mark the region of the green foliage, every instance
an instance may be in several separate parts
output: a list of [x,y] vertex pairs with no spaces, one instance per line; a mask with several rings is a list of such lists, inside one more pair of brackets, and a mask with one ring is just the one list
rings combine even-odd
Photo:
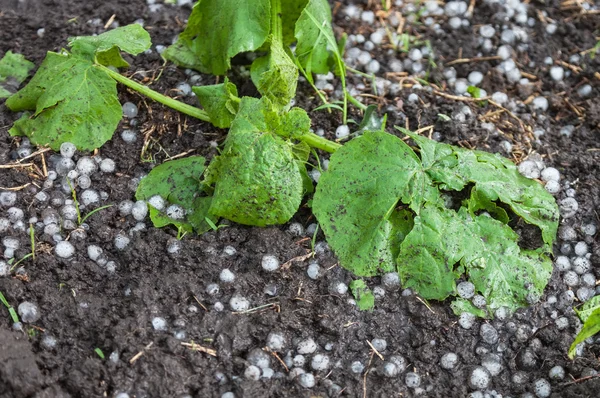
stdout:
[[577,346],[588,338],[593,336],[600,332],[600,296],[596,296],[591,299],[582,305],[581,309],[575,311],[583,323],[583,327],[576,337],[569,349],[568,354],[570,359],[574,358]]
[[[319,0],[310,0],[308,4],[301,14],[296,24],[295,33],[297,40],[297,44],[295,52],[299,63],[310,77],[311,73],[325,74],[331,69],[329,61],[330,57],[330,53],[327,46],[332,42],[336,43],[331,25],[331,11],[327,1]],[[337,50],[337,44],[332,47]]]
[[139,184],[136,193],[136,200],[147,200],[156,195],[164,199],[167,207],[171,205],[179,205],[187,212],[183,219],[172,219],[164,212],[149,205],[149,211],[152,222],[157,227],[162,227],[168,225],[173,225],[186,232],[190,232],[194,230],[199,234],[210,230],[211,218],[208,211],[211,203],[211,197],[201,196],[201,186],[200,181],[205,169],[205,159],[199,155],[186,158],[169,161],[154,168]]
[[195,93],[200,103],[209,115],[211,123],[217,127],[224,128],[229,128],[238,110],[240,100],[238,94],[236,86],[226,78],[224,83],[206,86],[196,86],[192,87],[193,92]]
[[91,150],[99,147],[111,138],[122,116],[121,106],[118,100],[115,81],[96,65],[97,57],[108,65],[121,66],[128,64],[120,57],[118,48],[136,54],[150,47],[150,40],[147,32],[139,25],[130,25],[103,34],[96,37],[83,37],[71,39],[72,52],[63,51],[59,53],[49,52],[44,61],[29,84],[8,99],[5,104],[13,111],[33,111],[17,121],[9,131],[11,135],[27,135],[35,145],[48,145],[56,151],[63,142],[73,142],[80,150]]
[[354,280],[348,285],[355,299],[360,310],[370,310],[374,308],[374,296],[363,280]]
[[[526,305],[528,301],[541,295],[551,273],[551,263],[545,254],[550,253],[558,222],[558,210],[554,200],[539,183],[522,177],[512,162],[498,156],[478,151],[470,151],[435,142],[405,131],[417,143],[419,155],[401,140],[384,132],[368,132],[350,142],[331,156],[328,172],[322,175],[314,197],[313,210],[342,266],[363,277],[396,270],[400,273],[404,286],[415,289],[424,298],[442,300],[456,293],[456,278],[464,273],[487,300],[489,311],[505,306],[512,310]],[[544,243],[538,250],[522,250],[518,245],[519,237],[507,224],[505,207],[525,221],[540,228]],[[460,191],[467,190],[468,196],[457,210],[445,207],[444,191]]]
[[35,66],[33,63],[25,59],[23,55],[13,53],[8,50],[0,61],[0,99],[7,98],[11,95],[11,92],[4,87],[4,83],[9,83],[12,79],[16,84],[20,84],[26,79],[30,72]]

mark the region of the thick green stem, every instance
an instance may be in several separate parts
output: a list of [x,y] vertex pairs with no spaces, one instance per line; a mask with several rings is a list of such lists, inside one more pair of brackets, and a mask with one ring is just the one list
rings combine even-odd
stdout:
[[203,110],[168,97],[153,90],[110,69],[105,66],[99,64],[95,64],[96,67],[102,70],[118,82],[156,101],[173,109],[192,117],[205,121],[210,122],[210,116]]
[[314,148],[320,149],[330,153],[334,153],[338,149],[342,147],[342,145],[338,143],[328,140],[313,133],[307,133],[309,134],[304,134],[297,139],[301,140],[310,146]]
[[282,44],[283,42],[282,19],[282,13],[281,0],[271,0],[271,23],[273,39],[275,41]]

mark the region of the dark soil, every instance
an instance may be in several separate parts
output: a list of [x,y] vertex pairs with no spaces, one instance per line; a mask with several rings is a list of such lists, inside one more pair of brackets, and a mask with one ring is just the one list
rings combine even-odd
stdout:
[[[25,300],[39,304],[42,318],[26,334],[12,330],[7,310],[0,310],[0,397],[112,397],[123,391],[134,397],[219,397],[230,390],[238,397],[391,397],[416,395],[404,382],[404,373],[394,379],[384,377],[377,370],[381,362],[366,342],[378,337],[388,341],[384,357],[400,354],[421,377],[424,397],[465,397],[470,391],[467,381],[471,369],[479,364],[481,353],[494,348],[479,340],[479,322],[470,331],[459,327],[448,303],[429,303],[429,307],[415,295],[404,295],[401,290],[389,291],[372,312],[361,312],[344,297],[329,293],[333,281],[351,282],[351,275],[337,265],[334,255],[326,249],[316,255],[325,275],[315,282],[306,276],[307,262],[300,261],[272,274],[260,269],[261,256],[274,253],[282,263],[311,252],[311,239],[291,235],[286,226],[259,229],[234,225],[198,236],[185,236],[180,253],[171,257],[164,248],[177,234],[172,228],[155,229],[147,221],[147,229],[137,234],[124,252],[113,249],[113,236],[134,226],[136,221],[120,216],[115,205],[91,217],[87,241],[73,241],[78,254],[73,261],[55,258],[47,236],[36,236],[37,256],[22,263],[26,273],[0,279],[0,290],[14,307]],[[600,206],[600,80],[593,74],[599,70],[598,56],[589,68],[557,84],[548,79],[535,81],[533,92],[546,92],[552,105],[542,125],[546,131],[542,146],[534,142],[527,115],[519,115],[526,128],[506,115],[495,121],[503,132],[491,137],[477,122],[489,109],[424,92],[418,105],[405,101],[411,90],[405,89],[397,98],[381,97],[379,103],[384,111],[390,107],[390,123],[417,129],[432,124],[444,142],[506,154],[499,144],[505,139],[513,143],[512,157],[517,161],[536,150],[576,188],[580,212],[565,223],[577,228],[584,223],[599,222],[597,210]],[[182,28],[190,9],[165,5],[159,12],[150,12],[145,1],[0,0],[0,56],[10,49],[39,64],[48,50],[58,51],[70,36],[100,33],[112,14],[121,27],[142,17],[154,43],[168,45]],[[571,362],[565,355],[575,333],[574,321],[568,329],[558,330],[543,299],[537,305],[517,312],[510,321],[533,330],[526,342],[515,340],[511,324],[492,321],[500,333],[504,369],[489,388],[510,397],[531,390],[531,382],[547,375],[552,366],[563,365],[568,378],[552,383],[553,397],[597,397],[600,393],[600,378],[581,378],[584,368],[600,369],[598,344],[587,347],[583,357]],[[116,160],[118,173],[93,180],[95,189],[108,192],[110,204],[133,198],[130,179],[148,172],[154,164],[139,159],[143,155],[158,162],[184,152],[211,157],[217,152],[209,142],[221,142],[227,133],[157,105],[120,87],[120,101],[138,103],[140,131],[152,131],[150,148],[144,148],[141,138],[133,146],[124,144],[118,133],[128,125],[125,120],[112,140],[99,150],[100,155]],[[312,337],[334,362],[331,371],[317,374],[318,384],[307,390],[285,377],[251,382],[243,377],[249,350],[265,346],[266,336],[273,331],[286,335],[288,348],[278,355],[282,358],[302,338]],[[600,25],[598,16],[576,17],[572,11],[561,11],[558,1],[531,4],[531,17],[538,8],[560,23],[558,34],[546,36],[540,23],[527,56],[541,66],[546,55],[568,60],[568,55],[593,46]],[[18,206],[40,216],[33,198],[35,186],[44,183],[34,169],[0,169],[0,187],[7,188],[33,183],[19,192]],[[466,58],[476,56],[473,34],[463,30],[432,39],[440,67],[461,55]],[[0,164],[10,163],[21,141],[6,134],[16,116],[0,104]],[[153,89],[176,97],[173,88],[186,79],[185,72],[169,64],[152,84]],[[132,59],[130,71],[153,80],[164,64],[155,52]],[[479,70],[493,77],[483,87],[490,93],[499,89],[525,101],[531,93],[520,93],[494,77],[493,63],[478,63]],[[111,274],[86,257],[88,244],[102,245],[108,258],[117,262],[117,272]],[[234,292],[245,295],[254,306],[272,305],[250,314],[231,313],[227,304]],[[340,123],[339,114],[313,113],[313,127],[324,128],[330,139]],[[223,284],[217,297],[205,293],[206,285],[218,281],[221,269],[230,268],[236,275],[235,284]],[[475,115],[462,123],[440,121],[438,114],[450,115],[467,104]],[[496,10],[489,5],[477,6],[472,25],[491,22]],[[339,10],[334,16],[337,26],[349,33],[374,30],[345,20]],[[442,370],[438,364],[443,353],[457,352],[460,364],[452,371]],[[318,104],[309,88],[301,85],[297,105],[310,109]],[[600,279],[600,243],[592,237],[588,239],[593,251],[592,262]],[[566,288],[556,273],[547,288],[547,295],[559,295]],[[574,91],[586,80],[593,86],[593,94],[584,101]],[[350,364],[357,359],[370,366],[367,376],[350,372]],[[216,350],[216,358],[182,345],[183,340]],[[151,318],[163,316],[169,324],[169,332],[153,330]],[[315,221],[306,207],[293,220],[306,226]],[[510,377],[519,370],[528,372],[529,383],[514,385]],[[576,124],[576,133],[569,139],[558,134],[564,124]],[[28,238],[23,236],[17,259],[28,253]],[[534,354],[534,367],[520,360],[525,350]],[[276,372],[287,372],[273,354],[270,364]],[[58,341],[53,349],[41,343],[47,334]],[[456,65],[459,76],[467,75],[471,64]],[[533,75],[543,74],[538,68],[527,69],[528,60],[523,60],[524,70]],[[268,284],[278,287],[275,297],[263,293]],[[188,338],[180,341],[173,334],[184,330]],[[218,300],[226,305],[224,312],[213,309]],[[583,112],[578,117],[568,105],[569,101]],[[107,357],[103,360],[93,351],[98,347]],[[223,251],[228,245],[236,249],[232,256]],[[376,55],[386,69],[384,53]],[[119,360],[109,360],[109,354],[117,352]],[[368,285],[380,285],[379,278],[373,278]],[[215,79],[206,76],[202,83],[211,84]],[[219,380],[214,373],[223,372],[227,378]],[[40,38],[36,32],[43,27],[46,33]],[[86,22],[100,18],[99,26]],[[33,161],[41,167],[39,156]]]

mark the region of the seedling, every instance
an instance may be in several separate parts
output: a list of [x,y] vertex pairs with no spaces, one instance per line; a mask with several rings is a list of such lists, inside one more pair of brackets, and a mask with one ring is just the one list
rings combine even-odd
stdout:
[[595,296],[583,304],[580,310],[575,310],[577,314],[583,323],[583,326],[570,347],[568,352],[569,358],[573,359],[576,353],[577,345],[600,332],[600,296]]
[[73,186],[70,180],[67,177],[67,183],[71,191],[74,207],[75,205],[77,216],[78,222],[78,226],[80,226],[90,217],[94,214],[100,211],[113,206],[112,204],[110,205],[101,206],[91,211],[82,217],[79,206],[79,200],[78,202],[76,191]]
[[94,349],[94,351],[100,358],[100,359],[104,360],[105,358],[105,356],[103,352],[100,348],[98,348],[98,347]]
[[7,300],[1,291],[0,292],[0,302],[2,302],[7,309],[11,318],[13,322],[14,323],[18,323],[19,319],[17,314],[13,307],[9,304]]

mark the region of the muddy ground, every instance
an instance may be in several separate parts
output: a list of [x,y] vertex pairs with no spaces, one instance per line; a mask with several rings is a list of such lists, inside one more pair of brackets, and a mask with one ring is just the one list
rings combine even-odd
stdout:
[[[557,328],[545,298],[567,290],[556,271],[540,303],[518,312],[507,322],[490,321],[499,330],[501,348],[481,342],[478,323],[469,330],[461,328],[447,303],[424,303],[419,297],[400,288],[388,290],[372,312],[360,312],[347,295],[331,294],[330,285],[336,281],[351,282],[351,275],[339,267],[333,254],[321,243],[316,258],[325,274],[316,281],[306,277],[307,260],[294,262],[272,274],[260,269],[261,256],[272,253],[283,263],[311,252],[311,238],[290,233],[288,227],[255,228],[233,225],[199,236],[184,236],[178,255],[168,255],[166,248],[178,234],[173,228],[155,229],[147,219],[146,229],[133,235],[132,242],[125,251],[114,250],[113,236],[136,225],[132,217],[122,217],[115,205],[90,217],[86,241],[73,240],[77,253],[73,260],[55,258],[52,238],[36,235],[36,259],[23,261],[21,273],[0,279],[0,290],[14,307],[25,300],[38,303],[42,317],[24,332],[14,331],[6,308],[0,309],[0,397],[114,397],[123,392],[132,397],[218,397],[230,391],[237,397],[397,397],[401,396],[466,397],[471,391],[466,380],[485,352],[501,352],[503,369],[487,389],[507,397],[533,392],[532,381],[548,377],[549,368],[560,364],[567,371],[564,380],[552,381],[552,397],[597,397],[600,393],[600,379],[589,371],[600,370],[600,345],[592,344],[573,362],[566,353],[578,325],[572,309],[559,310],[572,321],[566,329]],[[530,3],[529,15],[536,19],[542,10],[558,24],[558,34],[546,35],[541,22],[534,29],[522,68],[532,76],[532,88],[520,89],[498,77],[494,61],[477,62],[477,69],[487,75],[482,87],[489,93],[500,90],[525,103],[534,93],[544,93],[551,104],[544,117],[523,111],[517,117],[488,115],[493,108],[421,91],[419,103],[408,102],[410,81],[398,94],[366,99],[389,111],[390,122],[415,129],[433,125],[443,142],[500,153],[519,161],[534,151],[542,155],[547,165],[555,166],[576,191],[580,212],[562,223],[578,230],[582,224],[600,223],[600,75],[600,56],[559,83],[547,78],[543,64],[548,55],[568,62],[569,56],[595,46],[600,14],[581,15],[577,9],[565,8],[557,1]],[[143,18],[154,44],[168,45],[182,29],[190,8],[165,5],[154,13],[144,1],[0,1],[0,55],[12,49],[39,65],[48,50],[56,51],[65,46],[67,37],[100,33],[111,16],[122,26]],[[125,119],[112,140],[99,150],[98,155],[116,160],[117,172],[93,178],[94,189],[109,193],[108,204],[134,198],[131,181],[169,157],[184,153],[212,157],[217,153],[211,142],[222,142],[226,132],[164,108],[120,87],[120,102],[132,101],[139,106],[137,142],[125,145],[119,134],[130,123]],[[327,371],[315,372],[317,384],[307,389],[287,377],[283,359],[299,340],[310,337],[318,343],[318,351],[329,355],[333,364]],[[475,37],[470,30],[450,31],[444,35],[431,33],[426,26],[414,25],[413,34],[429,35],[437,58],[431,81],[441,81],[444,65],[456,59],[477,57]],[[156,51],[133,58],[128,73],[170,96],[181,95],[172,89],[189,76],[171,64],[165,65]],[[41,155],[31,159],[39,167],[0,169],[0,188],[19,188],[17,206],[26,209],[27,217],[39,216],[43,207],[32,199],[43,183]],[[269,353],[276,377],[254,381],[244,377],[249,351],[264,347],[270,332],[283,333],[288,345],[277,355]],[[394,379],[377,372],[382,362],[366,342],[376,338],[387,340],[384,358],[398,353],[406,359],[407,370]],[[21,141],[6,134],[16,116],[0,104],[0,165],[11,164]],[[339,32],[370,34],[374,28],[343,16],[344,3],[334,3],[334,20]],[[322,128],[331,139],[341,118],[335,113],[313,112],[313,128]],[[106,256],[118,264],[113,274],[89,259],[85,249],[90,243],[103,247]],[[477,3],[471,25],[490,23],[499,16],[498,6]],[[227,304],[234,293],[244,294],[258,310],[247,314],[233,314]],[[218,295],[206,294],[206,285],[219,281],[219,272],[227,267],[237,275],[234,284],[222,284]],[[297,105],[312,110],[318,103],[309,87],[301,84]],[[474,115],[463,122],[444,122],[438,114],[450,115],[469,105]],[[600,246],[596,236],[588,236],[596,278],[600,277]],[[459,356],[459,364],[451,372],[438,366],[442,355],[451,351]],[[308,227],[315,219],[305,206],[292,221]],[[404,374],[413,370],[421,376],[420,389],[407,387]],[[483,119],[501,126],[501,134],[491,135],[480,126]],[[158,315],[167,320],[168,331],[154,330],[151,320]],[[584,83],[592,84],[592,95],[582,100],[575,92]],[[378,48],[373,53],[387,73],[387,52]],[[568,123],[577,126],[571,138],[560,135],[560,128]],[[473,63],[454,64],[459,76],[467,76]],[[514,329],[520,325],[530,331],[524,340],[515,338]],[[366,368],[359,375],[350,371],[351,362],[359,360]],[[24,247],[17,252],[17,259],[27,254],[28,236],[20,236]],[[512,376],[522,370],[529,381],[517,385]],[[532,134],[534,124],[546,132],[539,143]],[[192,349],[196,344],[216,351],[216,356]],[[522,361],[524,351],[533,352],[533,364]],[[356,3],[377,11],[381,2]],[[512,142],[512,153],[506,153],[502,141]],[[57,339],[54,347],[44,342],[47,335]],[[265,294],[265,287],[277,286],[275,295]],[[203,76],[202,83],[212,84],[215,78]],[[370,279],[369,286],[381,285],[379,278]],[[100,348],[107,358],[102,359],[93,350]],[[225,310],[214,309],[217,302],[225,303]],[[363,79],[352,77],[354,85]]]

